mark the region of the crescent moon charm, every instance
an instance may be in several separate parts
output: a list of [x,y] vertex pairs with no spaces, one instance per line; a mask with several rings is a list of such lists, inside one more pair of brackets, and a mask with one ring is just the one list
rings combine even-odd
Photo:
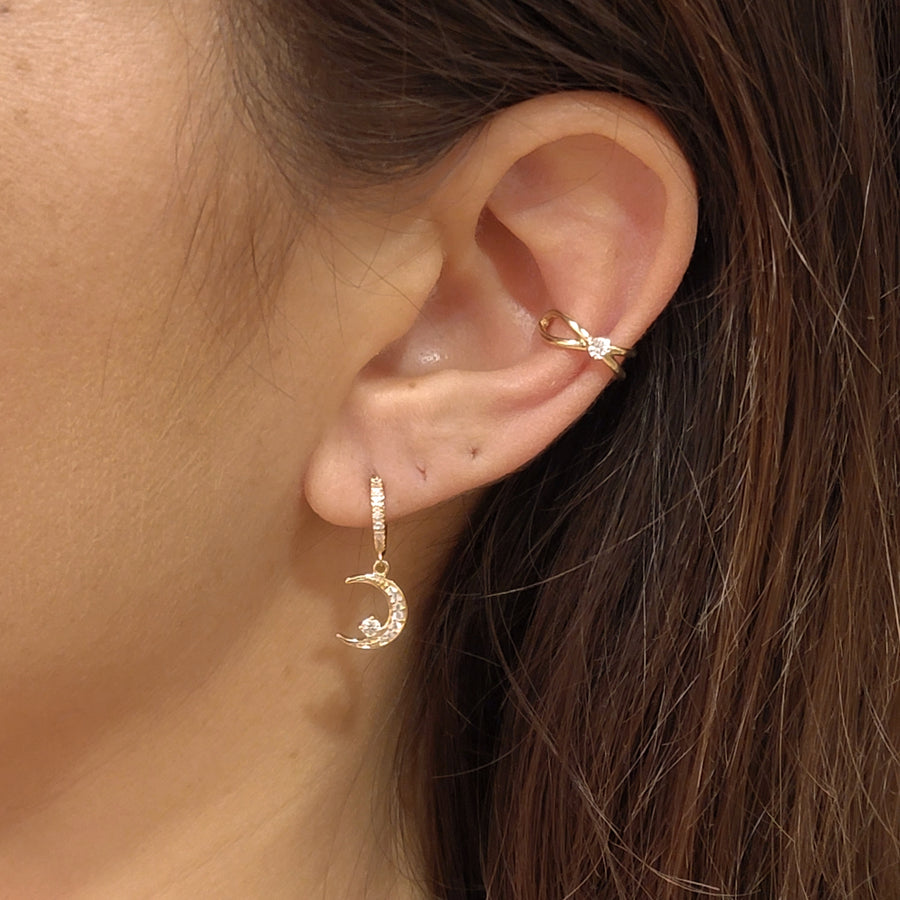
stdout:
[[383,625],[378,618],[371,616],[363,620],[358,627],[364,638],[357,638],[337,634],[338,638],[347,644],[361,650],[369,650],[383,647],[395,640],[404,627],[407,616],[407,606],[404,594],[397,584],[387,577],[387,565],[382,559],[375,564],[375,571],[369,574],[347,577],[346,584],[362,583],[370,585],[383,593],[389,604],[389,617]]

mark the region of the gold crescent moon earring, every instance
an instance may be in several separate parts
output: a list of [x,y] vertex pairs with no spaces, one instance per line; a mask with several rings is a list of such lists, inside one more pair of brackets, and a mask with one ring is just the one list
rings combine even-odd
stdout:
[[[557,347],[586,351],[594,360],[602,361],[611,368],[617,379],[625,379],[625,373],[616,357],[629,358],[636,354],[632,348],[623,348],[613,345],[608,337],[594,337],[575,320],[556,309],[547,312],[539,321],[540,335],[550,344]],[[562,321],[576,337],[559,337],[549,330],[555,320]]]
[[382,479],[377,475],[370,477],[370,498],[376,559],[371,573],[346,578],[345,584],[363,583],[370,585],[383,593],[389,604],[389,616],[384,624],[374,616],[367,617],[357,626],[364,638],[348,637],[339,633],[335,636],[345,643],[360,650],[370,650],[385,646],[395,640],[404,627],[407,616],[407,607],[404,594],[397,584],[388,577],[390,567],[384,555],[386,550],[385,493]]

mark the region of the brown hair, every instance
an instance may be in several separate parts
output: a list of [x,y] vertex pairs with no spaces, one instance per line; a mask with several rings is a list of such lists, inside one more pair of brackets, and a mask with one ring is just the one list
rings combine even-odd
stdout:
[[696,893],[775,898],[900,897],[900,225],[900,47],[900,9],[894,0],[403,0],[244,0],[231,17],[245,54],[241,90],[280,166],[318,158],[322,173],[384,181],[423,169],[498,109],[535,95],[575,88],[618,91],[654,108],[678,138],[697,176],[702,208],[697,250],[681,289],[642,343],[626,382],[610,387],[591,411],[540,458],[491,489],[442,583],[407,698],[411,721],[400,764],[415,772],[420,793],[410,832],[420,840],[436,898],[674,898]]

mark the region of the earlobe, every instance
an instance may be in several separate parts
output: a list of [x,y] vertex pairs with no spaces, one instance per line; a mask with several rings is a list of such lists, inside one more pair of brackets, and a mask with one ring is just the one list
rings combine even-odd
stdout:
[[[373,473],[382,476],[390,492],[389,518],[399,517],[500,479],[538,454],[589,407],[600,391],[618,372],[623,359],[674,293],[688,263],[696,230],[696,195],[690,169],[665,127],[644,108],[616,96],[575,94],[540,98],[502,112],[444,177],[427,205],[441,239],[445,265],[427,297],[415,298],[423,307],[410,328],[358,373],[339,416],[325,431],[309,465],[305,485],[308,502],[321,516],[336,524],[362,526],[367,518],[365,486]],[[540,319],[559,309],[589,336],[608,340],[607,359],[541,337]]]

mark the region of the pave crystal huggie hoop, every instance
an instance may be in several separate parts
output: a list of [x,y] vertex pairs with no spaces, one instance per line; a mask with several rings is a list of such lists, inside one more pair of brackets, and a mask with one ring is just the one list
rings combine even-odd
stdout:
[[371,616],[363,620],[358,627],[364,638],[347,637],[341,634],[336,635],[340,640],[357,649],[370,650],[385,646],[393,641],[401,632],[406,622],[407,606],[403,592],[396,583],[387,577],[390,567],[384,555],[386,550],[385,493],[382,479],[377,475],[370,478],[370,498],[376,559],[370,574],[347,577],[346,584],[362,583],[370,585],[383,593],[389,604],[389,617],[383,625],[378,618]]
[[[625,373],[616,357],[628,358],[635,355],[632,348],[623,348],[613,345],[608,337],[594,337],[576,321],[558,310],[554,309],[549,311],[540,319],[539,328],[541,336],[549,343],[558,347],[585,351],[594,359],[606,363],[612,370],[618,379],[625,379]],[[555,320],[559,320],[569,327],[576,337],[572,338],[559,337],[551,333],[550,326]]]

